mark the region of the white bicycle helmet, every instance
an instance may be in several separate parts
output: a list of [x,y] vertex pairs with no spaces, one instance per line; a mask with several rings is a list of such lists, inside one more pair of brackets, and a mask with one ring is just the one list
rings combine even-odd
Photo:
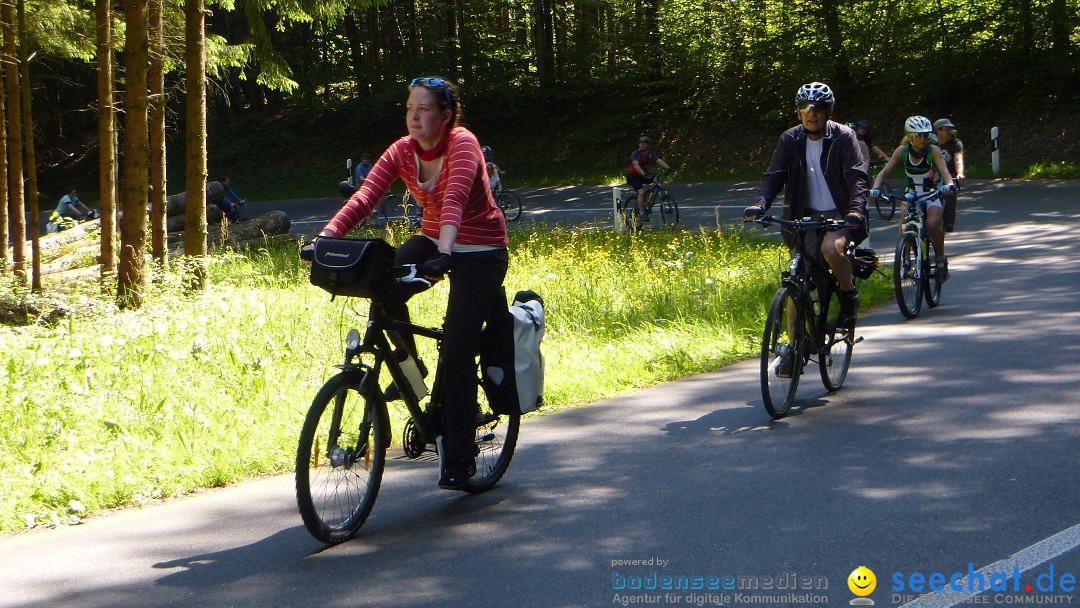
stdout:
[[905,130],[909,133],[929,133],[933,132],[932,125],[928,118],[921,116],[910,116],[905,122]]
[[835,99],[833,92],[829,86],[820,82],[812,82],[803,85],[799,88],[795,96],[795,103],[798,104],[806,102],[820,103],[830,106],[834,105]]

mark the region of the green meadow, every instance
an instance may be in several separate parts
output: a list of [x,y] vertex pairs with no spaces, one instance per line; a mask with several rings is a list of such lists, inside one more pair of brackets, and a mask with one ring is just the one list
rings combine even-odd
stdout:
[[[366,322],[367,300],[337,298],[310,285],[295,243],[269,243],[263,248],[220,254],[210,258],[210,286],[204,293],[186,294],[175,271],[154,271],[143,309],[123,312],[98,296],[95,284],[57,294],[69,312],[56,323],[0,327],[0,401],[0,532],[73,523],[93,513],[291,469],[297,436],[310,399],[340,363],[345,332]],[[547,411],[570,407],[718,367],[755,354],[765,313],[788,257],[778,239],[755,233],[656,231],[628,234],[526,226],[512,233],[510,270],[505,283],[508,294],[532,288],[545,298],[547,327],[545,339]],[[411,300],[414,321],[439,326],[448,288],[444,282]],[[880,276],[862,285],[864,306],[891,298],[891,283]],[[15,285],[0,285],[0,299],[16,302],[35,297]],[[421,354],[433,362],[434,344],[421,339]],[[397,410],[394,431],[399,434],[405,417]],[[400,232],[387,234],[393,243],[409,236]]]

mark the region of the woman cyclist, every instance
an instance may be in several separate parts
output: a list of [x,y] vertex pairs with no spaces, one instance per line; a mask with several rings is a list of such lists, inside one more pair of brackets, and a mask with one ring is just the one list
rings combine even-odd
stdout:
[[[342,237],[370,213],[395,179],[401,178],[422,209],[421,233],[407,240],[396,250],[395,265],[417,264],[417,273],[435,282],[449,272],[450,285],[442,348],[445,397],[440,488],[458,490],[475,473],[474,444],[477,380],[474,361],[479,347],[482,326],[497,299],[503,297],[500,289],[508,267],[507,232],[504,217],[492,198],[480,145],[474,134],[457,124],[462,110],[455,86],[445,79],[426,77],[411,81],[405,116],[409,135],[397,140],[378,158],[362,185],[318,235]],[[388,313],[404,321],[410,319],[406,300],[424,289],[397,285],[383,303]],[[397,342],[416,357],[415,338],[402,334]],[[392,386],[387,397],[398,398]]]
[[[873,198],[881,196],[881,186],[893,168],[902,163],[906,174],[906,193],[924,194],[935,190],[943,181],[947,188],[953,188],[953,181],[940,150],[937,146],[931,143],[930,138],[933,128],[928,118],[921,116],[911,116],[905,122],[905,142],[896,148],[885,165],[875,178],[870,193]],[[927,203],[926,222],[931,240],[940,256],[942,282],[948,279],[948,267],[944,246],[944,233],[941,225],[943,206],[940,198]]]

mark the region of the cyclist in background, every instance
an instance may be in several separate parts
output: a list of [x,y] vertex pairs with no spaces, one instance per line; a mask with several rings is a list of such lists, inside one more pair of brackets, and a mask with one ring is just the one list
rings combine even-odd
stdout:
[[[934,122],[935,135],[937,142],[950,173],[953,177],[958,188],[965,178],[964,163],[964,147],[961,141],[955,137],[953,130],[957,127],[947,118],[942,118]],[[943,195],[943,215],[944,231],[948,233],[954,231],[956,212],[957,190],[953,189]]]
[[369,152],[365,152],[361,155],[360,162],[354,168],[353,185],[358,189],[363,183],[373,166],[372,160],[372,154]]
[[[923,194],[935,191],[943,183],[948,187],[953,187],[953,180],[939,148],[929,140],[933,128],[928,118],[921,116],[911,116],[905,122],[905,142],[896,148],[887,163],[875,177],[870,194],[874,197],[881,196],[880,187],[895,166],[902,164],[906,175],[906,193]],[[930,238],[939,253],[941,262],[941,282],[948,279],[948,266],[944,246],[944,233],[941,226],[943,204],[939,198],[928,203],[926,213],[926,223]]]
[[[836,323],[850,326],[856,321],[859,299],[846,249],[849,241],[860,243],[868,234],[868,220],[866,214],[867,176],[865,163],[854,130],[831,120],[835,99],[833,91],[825,83],[813,82],[800,87],[795,96],[795,111],[800,124],[785,131],[780,137],[769,167],[762,179],[757,201],[744,210],[744,219],[757,219],[763,215],[780,191],[784,190],[784,219],[790,220],[812,215],[844,220],[847,227],[841,230],[821,234],[816,242],[807,238],[811,250],[803,253],[819,260],[816,249],[820,251],[840,285],[840,313]],[[790,248],[795,246],[794,235],[785,230],[784,237]]]
[[490,187],[493,193],[497,194],[503,192],[503,185],[501,181],[501,177],[504,173],[493,160],[493,151],[491,147],[483,145],[482,150],[486,164],[485,165]]
[[[861,119],[855,123],[855,132],[860,142],[864,143],[867,147],[868,151],[875,153],[881,160],[886,160],[890,157],[880,147],[875,144],[869,130],[871,124],[868,119]],[[868,154],[866,159],[869,163],[870,158]]]
[[670,170],[670,166],[649,149],[650,139],[646,136],[639,138],[638,147],[630,154],[630,164],[627,171],[627,183],[637,192],[637,206],[641,223],[647,221],[648,217],[644,208],[645,186],[656,181],[656,176],[651,176],[647,166],[653,163],[666,170]]

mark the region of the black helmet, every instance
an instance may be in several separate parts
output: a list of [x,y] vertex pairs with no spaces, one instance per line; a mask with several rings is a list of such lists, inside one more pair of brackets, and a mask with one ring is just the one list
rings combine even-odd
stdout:
[[820,82],[811,82],[800,87],[795,96],[795,100],[796,104],[807,102],[824,104],[831,107],[835,102],[835,97],[829,86]]
[[482,152],[487,162],[492,162],[493,152],[492,148],[489,146],[482,146]]
[[856,126],[860,127],[869,128],[871,125],[870,119],[859,119],[856,124]]

